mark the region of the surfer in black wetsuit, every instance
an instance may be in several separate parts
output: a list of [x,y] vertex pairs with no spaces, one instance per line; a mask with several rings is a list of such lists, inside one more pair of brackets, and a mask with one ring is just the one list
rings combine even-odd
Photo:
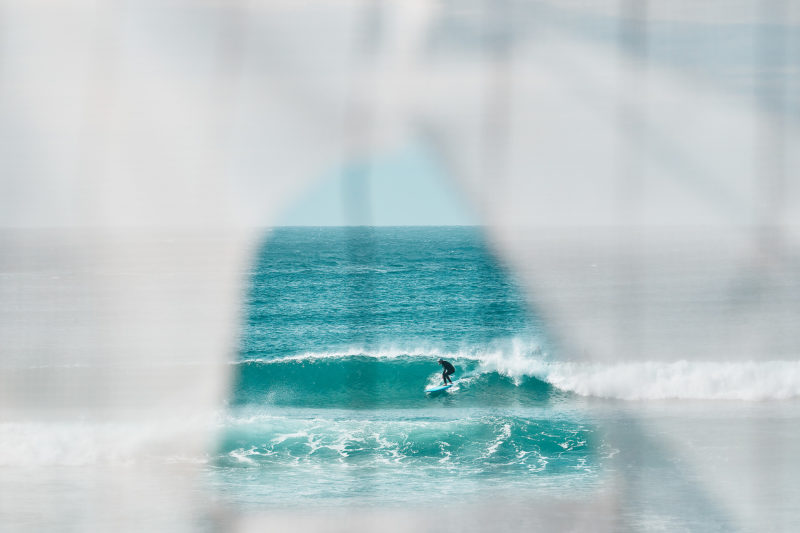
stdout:
[[448,377],[455,372],[455,368],[451,363],[440,358],[437,362],[444,368],[442,376],[443,380],[443,384],[447,384],[448,382],[452,384],[452,380]]

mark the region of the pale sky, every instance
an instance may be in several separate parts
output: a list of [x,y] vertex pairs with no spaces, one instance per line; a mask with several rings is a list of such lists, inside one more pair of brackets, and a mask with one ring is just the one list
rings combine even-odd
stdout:
[[[466,199],[454,186],[430,152],[418,143],[393,153],[375,156],[364,166],[353,165],[332,169],[313,182],[307,190],[278,219],[278,225],[295,226],[332,226],[355,225],[396,226],[421,225],[478,225],[479,221],[466,203]],[[357,189],[364,184],[363,191],[369,191],[363,197]]]

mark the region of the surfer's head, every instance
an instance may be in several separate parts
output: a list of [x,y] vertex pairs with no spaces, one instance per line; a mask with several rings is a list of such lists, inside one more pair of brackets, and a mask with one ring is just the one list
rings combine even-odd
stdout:
[[439,357],[438,362],[440,365],[443,361],[443,359],[441,358],[440,359]]

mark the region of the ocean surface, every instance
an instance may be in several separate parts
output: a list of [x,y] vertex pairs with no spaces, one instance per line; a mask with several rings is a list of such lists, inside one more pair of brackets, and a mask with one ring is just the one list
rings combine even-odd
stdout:
[[[530,310],[512,276],[492,255],[477,227],[415,228],[344,227],[340,228],[281,228],[271,231],[252,269],[241,341],[227,423],[214,466],[218,486],[235,501],[262,506],[335,506],[343,503],[404,504],[478,495],[488,490],[524,492],[554,485],[580,490],[598,482],[604,457],[612,453],[590,422],[576,411],[571,395],[532,375],[533,366],[518,372],[506,367],[508,361],[532,365],[547,359],[545,329]],[[442,381],[438,357],[451,361],[457,369],[455,386],[447,391],[426,395],[424,388]],[[248,479],[247,490],[239,490],[241,479]]]
[[[795,522],[797,515],[756,485],[723,495],[740,507],[732,510],[714,486],[721,479],[752,475],[751,446],[759,448],[767,438],[780,461],[764,468],[764,472],[797,471],[789,451],[798,437],[790,430],[797,415],[798,363],[638,362],[601,366],[586,362],[564,362],[535,309],[530,309],[512,273],[494,256],[478,227],[402,228],[278,228],[268,234],[250,273],[238,361],[232,361],[234,381],[217,450],[206,471],[206,482],[223,501],[243,509],[314,509],[348,506],[398,507],[467,505],[496,500],[520,508],[552,498],[595,505],[610,493],[615,503],[601,511],[616,518],[610,529],[653,530],[734,530],[742,524],[753,526],[768,512],[778,529]],[[425,394],[424,388],[440,382],[439,356],[456,366],[455,386],[440,394]]]
[[[163,531],[232,530],[246,517],[266,517],[253,530],[324,530],[333,516],[362,520],[340,530],[437,530],[443,518],[461,531],[514,530],[639,531],[795,531],[800,529],[800,401],[800,362],[796,360],[652,360],[646,352],[637,360],[592,361],[584,354],[571,353],[549,332],[545,310],[533,309],[513,273],[495,255],[479,227],[290,228],[268,231],[242,274],[237,346],[222,364],[223,349],[214,349],[215,364],[195,364],[188,356],[201,348],[202,331],[184,325],[169,336],[142,347],[131,343],[145,337],[136,334],[106,348],[103,342],[150,318],[123,304],[132,279],[157,280],[142,297],[157,298],[155,309],[178,302],[180,315],[205,320],[209,300],[189,306],[191,292],[203,282],[195,267],[205,261],[206,246],[173,252],[177,261],[121,268],[117,262],[86,261],[67,269],[46,259],[26,269],[6,267],[2,286],[8,300],[26,304],[19,294],[33,294],[30,313],[11,323],[20,332],[26,320],[47,320],[49,337],[21,337],[14,358],[3,360],[1,394],[18,402],[0,405],[0,530],[139,530],[144,526]],[[211,386],[194,367],[213,370],[217,383],[228,370],[228,388],[221,398],[191,410],[190,393]],[[455,387],[429,395],[423,389],[441,381],[438,357],[453,362]],[[60,341],[85,330],[95,351],[59,349]],[[115,239],[118,246],[139,258],[141,249]],[[140,353],[157,354],[147,365],[136,365]],[[88,249],[107,249],[106,241],[86,241]],[[168,327],[156,315],[148,332]],[[207,269],[209,284],[218,278],[216,267]],[[158,250],[172,250],[174,243],[161,240]]]

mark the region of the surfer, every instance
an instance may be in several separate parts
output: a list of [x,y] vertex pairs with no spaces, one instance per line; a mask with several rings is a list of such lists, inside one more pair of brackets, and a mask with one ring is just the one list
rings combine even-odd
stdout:
[[452,384],[452,380],[448,377],[455,372],[454,366],[449,362],[440,358],[439,357],[438,362],[443,368],[443,372],[442,376],[443,380],[443,384],[447,384],[448,382]]

